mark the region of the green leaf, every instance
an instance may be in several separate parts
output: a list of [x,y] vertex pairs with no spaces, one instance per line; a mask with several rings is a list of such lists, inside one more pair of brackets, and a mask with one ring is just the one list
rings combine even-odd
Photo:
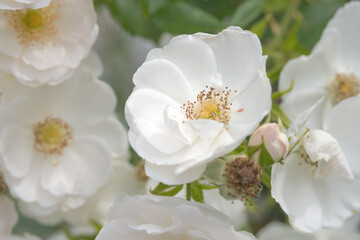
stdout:
[[263,18],[256,22],[250,29],[250,31],[254,33],[260,38],[264,35],[268,25],[267,22],[267,21],[266,17],[263,17]]
[[266,167],[262,169],[262,170],[263,175],[262,182],[267,188],[271,189],[271,169],[273,168],[269,167]]
[[140,35],[148,38],[157,39],[160,35],[158,31],[147,21],[148,16],[144,13],[142,6],[146,6],[145,1],[140,1],[144,3],[141,6],[138,1],[132,0],[113,0],[111,1],[107,1],[105,2],[108,6],[115,20],[123,26],[123,28],[132,34]]
[[233,16],[231,21],[232,25],[242,26],[240,27],[246,28],[262,14],[264,6],[265,0],[248,0],[239,5],[239,6],[236,10]]
[[279,91],[272,94],[272,100],[276,100],[281,98],[284,95],[292,91],[294,84],[294,79],[292,79],[291,82],[290,87],[287,89],[283,91]]
[[261,145],[261,150],[259,156],[258,161],[261,167],[266,167],[270,166],[276,162],[274,160],[268,151],[263,140],[263,143]]
[[160,31],[165,32],[169,32],[175,34],[188,34],[198,32],[217,32],[223,29],[223,25],[217,18],[210,14],[196,7],[185,2],[176,2],[174,3],[168,4],[157,11],[151,15],[151,21]]
[[259,151],[262,146],[263,145],[259,145],[257,146],[247,146],[247,151],[249,159],[250,158],[258,151]]
[[160,182],[152,191],[150,188],[150,193],[154,195],[167,196],[174,196],[183,189],[183,185],[167,185]]
[[151,14],[157,11],[163,7],[168,3],[168,0],[149,0],[149,13]]
[[202,189],[200,185],[196,180],[195,182],[191,183],[191,195],[192,199],[198,202],[204,203],[202,202],[204,202],[204,198]]
[[282,110],[279,106],[279,105],[274,102],[272,103],[271,116],[271,120],[274,122],[278,121],[279,117],[280,118],[283,124],[288,129],[291,122],[289,118],[284,114]]

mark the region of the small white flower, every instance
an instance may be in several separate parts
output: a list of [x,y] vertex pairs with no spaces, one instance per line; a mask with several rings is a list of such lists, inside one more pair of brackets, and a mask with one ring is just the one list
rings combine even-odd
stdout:
[[11,201],[8,197],[1,195],[0,196],[0,239],[1,239],[6,236],[9,236],[12,232],[12,231],[18,220],[18,215],[15,208],[15,205],[12,200]]
[[[263,140],[266,148],[269,153],[274,160],[274,161],[278,161],[286,155],[288,151],[289,147],[289,142],[287,136],[281,131],[276,123],[268,123],[259,127],[251,136],[249,140],[249,146],[257,146],[261,145]],[[259,151],[253,155],[253,160],[257,160],[259,156]]]
[[80,206],[101,187],[110,172],[113,158],[121,158],[127,153],[127,144],[126,135],[123,127],[113,115],[116,104],[116,97],[110,86],[96,78],[87,65],[81,65],[70,80],[56,86],[45,86],[37,88],[30,88],[16,82],[12,83],[2,96],[0,106],[0,123],[1,127],[0,142],[1,166],[10,191],[13,196],[29,204],[38,204],[49,213],[44,213],[39,210],[38,215],[50,214],[54,210],[66,210],[76,208]]
[[292,80],[294,80],[294,86],[290,93],[283,96],[283,102],[281,106],[287,115],[293,120],[305,109],[313,105],[319,99],[324,95],[326,98],[309,120],[308,127],[313,128],[323,128],[324,119],[331,108],[340,102],[359,95],[360,91],[360,31],[358,25],[360,21],[360,2],[356,1],[352,1],[337,11],[335,15],[329,22],[324,31],[320,40],[314,48],[309,56],[302,56],[292,60],[287,63],[280,74],[279,89],[284,90],[288,88]]
[[360,239],[360,233],[355,231],[346,229],[342,229],[322,230],[316,233],[312,234],[301,233],[296,231],[283,223],[277,222],[271,222],[258,232],[258,236],[257,234],[259,240],[356,240]]
[[[98,31],[98,27],[96,23],[96,13],[93,6],[93,1],[85,0],[52,0],[48,6],[42,8],[34,9],[27,8],[19,10],[0,10],[0,30],[1,34],[0,43],[0,69],[12,74],[20,81],[26,85],[35,86],[46,84],[55,85],[69,78],[73,71],[88,54],[97,36]],[[36,1],[23,1],[25,3],[31,3]]]
[[251,234],[246,232],[237,232],[229,225],[228,220],[224,215],[213,208],[206,205],[194,202],[190,202],[174,197],[146,196],[139,196],[130,198],[125,195],[120,195],[108,213],[109,223],[104,226],[96,238],[97,240],[116,239],[148,240],[159,239],[171,239],[175,240],[192,239],[217,240],[229,239],[234,240],[253,240],[257,239]]
[[360,180],[354,178],[349,165],[345,158],[344,153],[335,138],[325,131],[319,130],[313,130],[308,132],[297,146],[284,161],[283,165],[279,163],[275,163],[272,168],[271,187],[272,185],[271,193],[274,198],[289,217],[290,222],[294,228],[304,232],[314,232],[324,228],[340,227],[345,219],[352,215],[354,211],[360,209],[360,193],[358,190]]
[[0,9],[14,10],[18,10],[28,8],[34,9],[41,8],[48,6],[51,0],[2,0],[0,3]]
[[271,87],[265,71],[265,65],[266,57],[262,55],[260,42],[256,35],[237,27],[230,27],[215,35],[200,33],[192,35],[181,35],[172,39],[163,49],[154,49],[148,55],[145,62],[135,73],[133,80],[136,87],[126,103],[126,118],[130,127],[129,138],[131,145],[140,156],[146,160],[146,172],[150,177],[167,184],[181,184],[193,181],[201,176],[208,162],[233,150],[250,134],[255,130],[259,123],[271,108]]

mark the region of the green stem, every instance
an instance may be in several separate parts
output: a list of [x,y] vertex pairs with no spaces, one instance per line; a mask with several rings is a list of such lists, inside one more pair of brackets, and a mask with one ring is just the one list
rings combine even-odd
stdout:
[[186,184],[186,200],[191,201],[191,183],[187,183],[189,184]]

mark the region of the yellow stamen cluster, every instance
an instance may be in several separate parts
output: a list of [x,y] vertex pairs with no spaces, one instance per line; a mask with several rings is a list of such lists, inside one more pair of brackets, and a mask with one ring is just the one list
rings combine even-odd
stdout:
[[59,118],[55,118],[51,116],[48,116],[41,122],[36,123],[33,128],[34,140],[34,149],[39,152],[46,155],[53,154],[61,155],[62,151],[68,144],[68,143],[72,138],[72,132],[68,124],[63,121],[63,120]]
[[186,118],[191,120],[198,119],[210,119],[227,124],[230,118],[230,107],[233,103],[229,103],[229,96],[231,92],[227,87],[222,92],[217,92],[214,87],[210,87],[206,86],[206,89],[200,92],[197,96],[196,101],[192,102],[188,101],[187,104],[184,104],[180,107],[185,110]]
[[17,33],[17,37],[19,40],[20,44],[27,46],[29,45],[33,45],[36,43],[47,44],[45,43],[56,44],[52,42],[52,36],[57,34],[56,22],[61,16],[57,13],[57,9],[59,6],[59,4],[51,4],[47,7],[38,9],[17,10],[5,11],[4,14],[8,17],[8,21],[9,25],[13,27]]
[[260,193],[262,189],[262,185],[260,184],[262,177],[262,171],[259,163],[252,160],[247,157],[237,157],[234,161],[227,163],[225,173],[227,184],[228,189],[233,190],[227,194],[233,198],[237,198],[241,200],[245,203],[250,203],[252,206],[252,199],[257,197]]
[[332,92],[333,96],[333,100],[336,104],[337,103],[345,99],[358,95],[360,92],[360,85],[359,80],[356,76],[355,74],[351,73],[349,74],[336,74],[335,80],[332,82],[331,87]]

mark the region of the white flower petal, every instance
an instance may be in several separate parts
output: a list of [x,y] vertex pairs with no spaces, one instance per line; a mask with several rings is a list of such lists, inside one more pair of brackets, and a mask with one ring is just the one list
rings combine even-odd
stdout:
[[[293,94],[289,95],[287,99],[283,102],[282,101],[281,107],[285,114],[293,121],[299,117],[302,113],[316,104],[320,99],[324,97],[327,93],[325,89],[317,88],[312,89],[304,90]],[[313,129],[322,128],[324,119],[324,111],[330,103],[330,99],[326,98],[323,102],[319,103],[319,105],[315,108],[310,117],[306,123],[306,126]]]
[[56,196],[60,196],[67,194],[89,196],[95,193],[96,190],[102,185],[104,177],[109,174],[112,158],[105,143],[94,137],[86,136],[74,138],[73,142],[67,147],[57,161],[57,165],[53,165],[50,158],[46,164],[45,162],[41,178],[41,186]]
[[[19,57],[21,54],[23,50],[22,46],[19,43],[19,41],[17,37],[17,33],[8,22],[8,18],[4,15],[3,11],[0,10],[0,30],[2,34],[1,33],[0,44],[0,52],[2,52],[7,55],[13,57]],[[0,4],[0,8],[1,10],[1,6]]]
[[242,30],[240,27],[229,27],[221,32],[220,34],[207,36],[198,36],[210,46],[215,56],[218,71],[221,75],[223,80],[223,84],[233,90],[237,90],[244,89],[252,80],[254,78],[258,68],[262,67],[262,51],[260,42],[257,36],[251,32]]
[[77,135],[86,135],[90,134],[100,138],[104,140],[110,148],[112,153],[115,158],[120,158],[125,161],[127,160],[126,157],[128,153],[128,149],[127,134],[123,125],[113,116],[106,120],[96,125],[77,130]]
[[146,173],[149,177],[160,181],[170,185],[182,184],[184,182],[190,182],[194,181],[199,178],[204,171],[206,167],[206,164],[201,165],[192,168],[179,174],[173,174],[176,170],[177,166],[171,165],[168,166],[164,165],[159,165],[153,164],[147,161],[145,165],[145,169]]
[[18,214],[17,214],[14,202],[7,197],[3,195],[0,195],[0,238],[11,234],[13,229],[18,221]]
[[330,20],[325,30],[324,31],[324,35],[333,30],[337,31],[341,38],[339,41],[339,61],[343,68],[344,69],[350,68],[351,69],[357,71],[360,65],[360,35],[359,31],[353,31],[358,28],[357,24],[360,20],[360,2],[352,1],[347,4],[342,8],[336,12],[335,16]]
[[325,46],[320,47],[309,56],[302,56],[298,58],[291,60],[286,64],[281,72],[279,82],[279,90],[283,91],[289,88],[292,81],[294,81],[294,85],[291,94],[284,95],[283,99],[287,100],[290,96],[304,90],[310,90],[309,87],[310,85],[312,89],[321,89],[326,90],[327,86],[331,83],[335,74],[336,69],[333,68],[332,63],[333,59],[328,59],[326,52],[322,50],[332,46]]
[[[113,113],[116,105],[116,96],[112,88],[106,83],[95,78],[89,74],[85,77],[87,78],[82,78],[77,81],[75,79],[71,79],[71,81],[76,83],[72,92],[74,94],[65,103],[61,112],[61,116],[74,126],[79,125],[83,126],[96,124],[104,120]],[[74,78],[78,78],[80,77],[75,75]]]
[[360,154],[360,150],[358,146],[360,133],[360,129],[357,127],[360,121],[360,115],[359,111],[360,103],[360,96],[349,98],[344,100],[335,106],[326,116],[324,124],[324,129],[326,130],[337,139],[340,145],[344,152],[346,158],[349,163],[352,170],[356,176],[360,176],[360,162],[358,159]]
[[65,48],[60,45],[54,45],[56,46],[40,44],[40,43],[33,46],[30,46],[25,49],[22,58],[25,64],[30,65],[39,70],[45,70],[56,66],[60,64],[64,60],[66,53],[66,52]]
[[9,125],[2,130],[1,143],[0,147],[1,151],[1,155],[3,160],[3,166],[6,170],[12,177],[19,178],[24,177],[28,173],[31,166],[33,156],[34,148],[34,141],[32,131],[21,126],[13,125]]
[[198,119],[196,120],[192,120],[188,123],[191,127],[195,133],[197,135],[202,138],[207,139],[212,139],[216,137],[224,127],[224,124],[220,122],[214,120],[206,119]]
[[163,59],[156,59],[149,61],[145,62],[137,71],[134,75],[133,80],[136,87],[143,88],[150,88],[172,97],[177,103],[181,105],[185,103],[190,99],[194,99],[194,94],[189,83],[186,79],[183,73],[178,69],[176,65],[167,60]]
[[311,169],[300,157],[296,152],[285,159],[284,166],[276,162],[272,169],[271,186],[272,186],[271,193],[272,197],[279,203],[281,207],[288,216],[293,226],[298,229],[305,232],[313,232],[322,228],[322,224],[323,212],[319,201],[311,180]]
[[146,61],[148,61],[159,58],[163,58],[168,60],[177,66],[184,75],[196,94],[205,89],[205,85],[209,85],[209,80],[213,78],[217,75],[217,68],[213,52],[207,44],[193,36],[189,35],[180,35],[180,36],[173,38],[163,50],[156,49],[149,52]]

